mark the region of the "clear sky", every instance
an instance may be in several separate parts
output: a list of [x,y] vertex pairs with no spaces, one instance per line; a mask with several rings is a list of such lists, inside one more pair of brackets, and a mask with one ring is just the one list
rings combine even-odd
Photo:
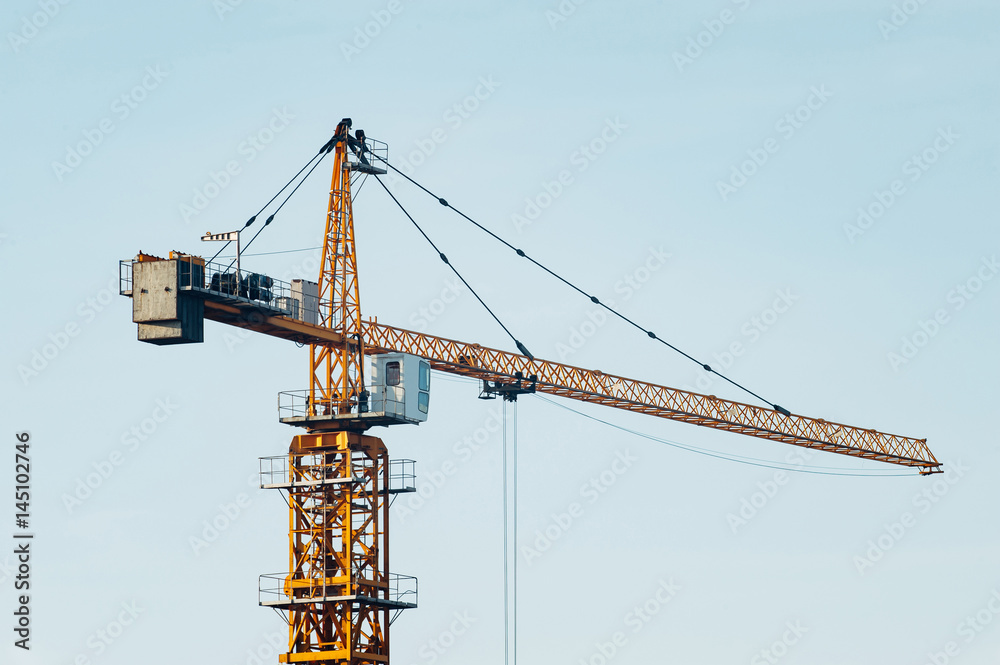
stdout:
[[[796,456],[799,449],[612,410],[527,397],[518,404],[520,467],[520,658],[522,663],[984,664],[1000,662],[1000,596],[996,413],[1000,287],[996,217],[999,6],[986,0],[563,2],[192,2],[148,3],[12,0],[0,9],[3,215],[0,219],[0,277],[3,288],[1,538],[14,534],[14,434],[31,433],[32,650],[15,649],[9,626],[0,647],[2,663],[54,665],[277,662],[270,641],[284,642],[284,623],[257,603],[257,575],[286,570],[286,508],[278,493],[256,490],[257,457],[282,454],[295,431],[277,422],[276,393],[307,386],[307,350],[207,323],[205,344],[159,348],[138,343],[128,301],[117,294],[118,261],[138,253],[213,252],[198,237],[239,227],[328,139],[342,116],[389,145],[389,158],[448,201],[657,333],[796,413],[925,438],[949,474],[899,477],[900,469],[833,455]],[[416,459],[421,497],[402,497],[393,507],[392,570],[420,577],[420,604],[391,627],[396,665],[502,663],[502,538],[499,403],[479,401],[477,386],[435,373],[428,423],[381,432],[393,457]],[[515,334],[537,356],[741,400],[745,398],[621,323],[603,319],[587,301],[510,255],[404,182],[392,189]],[[512,350],[509,339],[450,274],[375,183],[359,192],[355,207],[363,311],[385,323]],[[301,251],[245,258],[244,266],[279,277],[316,278],[329,175],[324,164],[253,245],[253,252]],[[797,468],[787,473],[696,454],[590,420],[559,405],[671,442]],[[0,610],[12,626],[16,592],[12,539],[0,548]]]

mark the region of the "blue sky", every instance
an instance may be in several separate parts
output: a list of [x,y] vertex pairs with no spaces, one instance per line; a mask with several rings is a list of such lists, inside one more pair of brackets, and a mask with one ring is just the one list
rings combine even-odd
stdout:
[[[618,662],[871,663],[996,663],[1000,655],[995,403],[1000,289],[995,194],[998,171],[997,5],[981,1],[765,3],[749,1],[482,3],[177,2],[153,5],[15,0],[0,9],[4,206],[0,242],[5,307],[1,437],[30,430],[33,442],[33,650],[0,645],[5,663],[166,663],[189,657],[226,663],[277,662],[268,651],[285,624],[256,603],[257,575],[286,568],[285,503],[256,487],[257,457],[282,454],[294,432],[276,421],[275,394],[307,385],[307,352],[283,341],[244,335],[209,322],[204,345],[158,349],[137,343],[128,300],[117,295],[117,265],[138,252],[207,252],[198,237],[239,227],[328,139],[342,116],[389,145],[389,158],[464,212],[678,346],[797,413],[925,438],[951,474],[932,477],[858,477],[897,469],[829,455],[795,457],[797,449],[586,405],[566,404],[589,415],[683,445],[840,475],[788,473],[697,455],[589,420],[536,397],[519,402],[522,662],[578,663]],[[393,659],[405,665],[502,660],[502,509],[497,402],[479,402],[477,386],[436,373],[429,422],[381,433],[393,457],[416,459],[423,498],[402,497],[393,508],[392,569],[420,577],[421,605],[393,624]],[[519,339],[537,356],[736,399],[744,398],[629,328],[594,314],[592,305],[511,256],[404,182],[392,182],[396,194]],[[447,271],[380,189],[369,182],[355,205],[363,312],[385,323],[512,350],[510,340]],[[323,166],[253,245],[256,252],[302,250],[320,244],[329,174]],[[315,250],[244,258],[260,273],[316,279]],[[0,555],[0,607],[13,612],[15,592],[6,555]],[[0,495],[12,496],[13,461],[0,472]],[[205,522],[228,523],[208,542]],[[545,530],[560,534],[543,553]]]

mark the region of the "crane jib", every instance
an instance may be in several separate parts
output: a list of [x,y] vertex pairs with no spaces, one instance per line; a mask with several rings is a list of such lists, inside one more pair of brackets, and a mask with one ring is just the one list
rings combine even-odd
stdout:
[[[425,334],[372,322],[363,322],[362,342],[365,354],[392,352],[412,353],[427,359],[436,370],[502,383],[514,382],[518,377],[535,377],[537,391],[549,394],[808,448],[917,468],[924,474],[941,472],[941,465],[927,447],[926,440],[892,434],[796,415],[785,416],[773,410],[567,365]],[[358,342],[330,329],[287,317],[256,313],[249,315],[233,305],[206,300],[205,318],[306,344],[321,346],[356,346]]]
[[435,369],[492,381],[515,381],[518,376],[535,378],[537,391],[555,395],[781,442],[851,456],[918,468],[925,474],[940,472],[941,465],[927,448],[925,440],[880,432],[798,415],[785,416],[773,410],[603,373],[524,356],[374,323],[366,323],[362,329],[367,352],[400,351],[419,355],[429,360]]

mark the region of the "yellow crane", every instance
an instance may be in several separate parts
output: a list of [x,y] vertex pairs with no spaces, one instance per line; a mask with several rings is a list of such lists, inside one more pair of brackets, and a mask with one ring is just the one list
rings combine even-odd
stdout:
[[[431,369],[483,380],[486,391],[508,397],[535,391],[814,449],[914,468],[924,475],[940,472],[941,466],[923,440],[790,413],[780,407],[767,408],[535,358],[518,342],[519,354],[384,325],[361,315],[351,190],[352,174],[384,175],[389,164],[385,145],[367,138],[361,130],[351,135],[351,120],[345,119],[317,157],[333,154],[333,171],[318,282],[295,280],[289,284],[185,254],[173,252],[165,259],[143,253],[121,264],[122,294],[131,297],[140,340],[156,344],[202,342],[204,318],[310,346],[309,387],[304,391],[279,394],[280,421],[306,429],[292,439],[287,456],[262,460],[261,486],[286,491],[289,505],[289,571],[261,578],[261,604],[283,611],[289,626],[289,644],[279,662],[353,665],[389,662],[389,626],[396,612],[416,605],[416,580],[389,572],[389,502],[392,494],[412,488],[412,462],[389,460],[385,443],[366,432],[375,426],[420,422],[427,418]],[[238,240],[238,232],[205,235],[207,240]],[[366,355],[374,359],[367,383],[364,368]]]

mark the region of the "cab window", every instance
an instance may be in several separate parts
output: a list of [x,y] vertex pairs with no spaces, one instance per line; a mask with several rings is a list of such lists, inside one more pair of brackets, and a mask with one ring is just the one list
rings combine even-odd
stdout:
[[391,362],[387,362],[385,367],[386,375],[386,386],[395,386],[400,384],[400,364],[397,360]]
[[428,391],[430,382],[430,369],[429,364],[425,362],[421,362],[419,365],[419,389],[423,391]]

